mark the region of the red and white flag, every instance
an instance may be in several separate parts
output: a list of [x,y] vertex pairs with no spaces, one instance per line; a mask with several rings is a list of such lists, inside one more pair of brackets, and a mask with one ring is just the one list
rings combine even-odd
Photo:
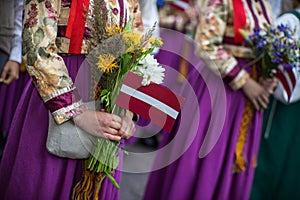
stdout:
[[129,110],[151,121],[155,124],[164,129],[165,131],[170,132],[183,104],[184,98],[176,94],[169,89],[163,86],[158,84],[152,83],[146,86],[142,86],[142,77],[131,72],[129,72],[126,77],[122,86],[121,87],[119,95],[116,101],[116,105]]

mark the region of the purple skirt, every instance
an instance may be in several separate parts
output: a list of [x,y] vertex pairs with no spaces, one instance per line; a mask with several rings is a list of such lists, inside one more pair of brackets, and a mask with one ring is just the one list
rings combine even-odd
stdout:
[[[45,106],[34,85],[30,79],[25,87],[14,116],[7,141],[0,167],[0,199],[15,200],[24,200],[41,199],[45,200],[62,199],[69,199],[74,185],[80,180],[82,168],[82,160],[76,160],[57,157],[48,153],[46,149],[46,141],[48,129],[48,111]],[[99,199],[107,199],[111,200],[118,199],[119,191],[112,185],[110,181],[106,178],[103,183],[102,188],[100,192]],[[74,79],[81,65],[84,60],[84,56],[70,56],[64,57],[65,62],[69,70],[70,76]],[[119,184],[121,174],[118,169],[114,176]]]
[[[253,164],[256,158],[260,136],[262,117],[262,113],[255,112],[252,120],[251,125],[248,129],[246,142],[244,150],[244,156],[247,163],[245,172],[234,173],[233,169],[235,158],[235,152],[242,118],[246,102],[246,98],[242,91],[234,91],[226,85],[225,86],[220,78],[216,76],[205,67],[204,63],[201,63],[189,70],[189,76],[180,93],[185,99],[181,114],[176,123],[171,133],[164,133],[148,182],[144,196],[144,200],[165,200],[169,199],[184,200],[209,200],[213,199],[220,200],[248,200],[250,192],[254,173]],[[246,63],[245,59],[238,62],[243,67]],[[167,51],[165,60],[169,60],[170,56]]]
[[8,133],[15,111],[19,102],[24,89],[27,82],[29,81],[30,77],[28,73],[26,72],[21,72],[19,75],[19,79],[15,81],[11,84],[9,86],[2,84],[1,88],[0,89],[0,124],[1,131]]

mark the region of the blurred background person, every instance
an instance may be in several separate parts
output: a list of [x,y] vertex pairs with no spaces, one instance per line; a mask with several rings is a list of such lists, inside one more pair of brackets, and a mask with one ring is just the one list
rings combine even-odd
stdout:
[[[264,119],[262,135],[258,159],[258,165],[255,174],[251,196],[251,200],[300,199],[300,180],[299,176],[300,162],[299,156],[300,148],[300,126],[299,122],[300,108],[300,73],[296,69],[292,71],[281,71],[285,76],[284,82],[285,81],[296,84],[292,87],[288,87],[289,92],[285,90],[279,78],[279,84],[274,93],[274,97],[264,115]],[[295,38],[299,40],[300,38],[300,0],[296,1],[298,6],[290,12],[284,13],[276,20],[276,24],[287,24],[293,29],[295,29]],[[290,93],[289,99],[285,98],[284,97],[283,93],[288,94]]]
[[[255,169],[254,165],[258,151],[258,146],[261,132],[262,116],[262,109],[267,108],[269,93],[258,81],[259,74],[254,65],[248,66],[253,59],[252,49],[245,46],[243,37],[238,30],[242,29],[251,35],[255,27],[262,27],[266,24],[273,24],[271,6],[266,0],[252,0],[248,1],[236,0],[197,0],[198,6],[201,10],[199,16],[199,22],[196,30],[195,39],[199,47],[196,52],[204,60],[211,73],[201,73],[200,75],[189,73],[188,77],[198,98],[199,108],[201,119],[196,129],[191,129],[194,118],[192,114],[194,110],[190,107],[190,114],[186,116],[181,115],[181,119],[170,134],[164,134],[160,147],[172,143],[173,147],[168,154],[158,154],[154,166],[161,161],[167,160],[173,152],[178,152],[186,143],[191,142],[184,154],[172,164],[151,173],[145,193],[144,200],[161,199],[231,199],[236,200],[249,199]],[[223,106],[225,122],[221,129],[220,137],[207,155],[201,158],[200,154],[203,148],[210,148],[202,144],[205,139],[212,140],[215,136],[214,128],[218,127],[221,121],[210,121],[213,114],[212,109],[217,106]],[[207,87],[208,81],[202,77],[214,80],[214,72],[222,78],[220,88],[225,87],[225,95],[224,99],[217,96],[213,97]],[[187,122],[186,129],[182,131],[185,136],[180,140],[172,140],[181,132],[176,130]],[[213,90],[218,92],[219,88],[213,84]],[[192,134],[196,134],[192,141],[188,141]],[[221,109],[216,112],[222,116]]]

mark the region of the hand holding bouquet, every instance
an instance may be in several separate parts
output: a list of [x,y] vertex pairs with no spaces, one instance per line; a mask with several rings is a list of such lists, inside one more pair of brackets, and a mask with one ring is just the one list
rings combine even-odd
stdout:
[[283,65],[284,69],[289,70],[295,68],[300,69],[300,64],[299,60],[300,56],[300,45],[299,41],[294,38],[294,31],[287,25],[282,24],[275,27],[266,26],[266,28],[255,28],[254,33],[249,35],[244,31],[240,31],[244,38],[246,42],[253,50],[254,55],[256,58],[253,62],[259,62],[259,65],[261,73],[264,78],[272,78],[276,73],[277,68],[281,65]]

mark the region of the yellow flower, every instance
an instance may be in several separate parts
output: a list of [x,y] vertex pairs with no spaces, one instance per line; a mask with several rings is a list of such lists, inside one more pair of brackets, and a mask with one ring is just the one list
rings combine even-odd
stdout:
[[117,33],[121,33],[123,30],[123,28],[115,25],[111,26],[110,26],[106,28],[106,30],[109,36],[110,35],[111,36]]
[[141,40],[141,35],[138,33],[131,32],[128,32],[124,33],[124,36],[125,42],[127,46],[128,47],[127,52],[132,52],[137,48],[139,47]]
[[156,39],[152,37],[149,39],[149,43],[153,45],[154,44],[155,44]]
[[153,46],[158,47],[162,45],[163,43],[161,39],[162,38],[155,38],[151,37],[149,40],[149,43]]
[[163,42],[161,38],[158,38],[157,41],[159,45],[159,46],[163,45]]
[[117,62],[116,64],[115,57],[111,54],[102,54],[104,55],[99,55],[99,59],[97,63],[97,67],[105,73],[107,73],[112,72],[113,69],[118,67]]

